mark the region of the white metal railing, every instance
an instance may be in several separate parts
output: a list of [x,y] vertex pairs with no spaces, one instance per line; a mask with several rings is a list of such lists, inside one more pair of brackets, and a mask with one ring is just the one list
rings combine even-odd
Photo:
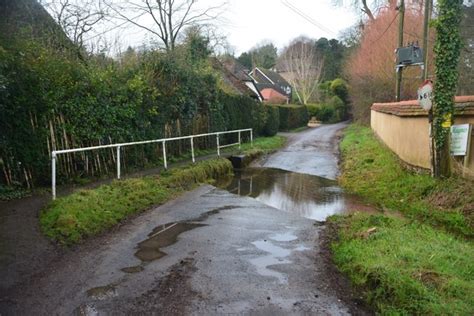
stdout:
[[[120,156],[121,148],[126,146],[156,143],[162,143],[164,168],[167,169],[166,142],[178,140],[190,139],[192,162],[195,163],[194,142],[194,138],[197,138],[216,135],[217,151],[217,155],[220,156],[220,149],[233,146],[239,145],[239,150],[241,147],[241,132],[250,132],[250,141],[253,146],[253,129],[249,128],[247,129],[243,129],[228,131],[210,133],[193,135],[179,137],[165,138],[153,140],[140,141],[136,142],[121,143],[105,145],[89,147],[60,150],[51,151],[52,167],[52,195],[53,199],[56,199],[56,164],[57,156],[61,154],[88,151],[99,149],[112,148],[116,148],[116,156],[117,154],[116,163],[117,179],[120,179],[121,175],[121,169]],[[231,133],[238,133],[238,142],[224,145],[220,145],[219,135],[228,134]]]

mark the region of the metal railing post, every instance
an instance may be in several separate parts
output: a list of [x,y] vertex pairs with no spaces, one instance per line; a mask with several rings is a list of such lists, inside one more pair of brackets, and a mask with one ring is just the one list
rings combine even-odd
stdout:
[[[57,158],[59,154],[63,154],[88,151],[107,148],[113,149],[115,146],[117,155],[117,178],[121,179],[121,147],[154,143],[162,143],[163,149],[164,168],[168,169],[166,149],[166,141],[170,141],[190,139],[191,143],[191,151],[193,164],[196,160],[194,146],[194,138],[209,137],[216,135],[217,149],[217,155],[221,157],[221,149],[238,145],[240,150],[242,143],[242,132],[250,131],[250,142],[253,147],[253,129],[240,129],[238,130],[225,131],[191,135],[180,137],[174,137],[141,141],[135,142],[121,143],[87,147],[66,149],[60,150],[55,150],[51,152],[51,172],[52,176],[51,183],[52,198],[56,199],[56,188]],[[238,133],[238,143],[226,144],[221,146],[220,141],[220,134],[231,134],[233,133]],[[206,140],[210,140],[210,138],[206,138]]]
[[56,198],[56,153],[54,150],[52,153],[52,197],[54,201]]
[[192,162],[195,163],[195,159],[194,146],[193,137],[190,138],[191,144],[191,150],[192,158]]
[[121,165],[120,158],[121,160],[120,156],[121,148],[120,146],[117,146],[116,158],[117,160],[117,179],[120,179],[121,177]]
[[253,148],[253,131],[251,128],[250,133],[251,148],[252,146]]
[[166,148],[166,141],[164,141],[162,142],[163,150],[164,166],[165,169],[169,168],[167,166]]
[[238,134],[239,151],[241,148],[241,132],[239,129]]

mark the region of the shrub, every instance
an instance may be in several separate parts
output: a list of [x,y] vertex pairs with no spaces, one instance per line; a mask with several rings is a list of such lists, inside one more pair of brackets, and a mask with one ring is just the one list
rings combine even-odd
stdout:
[[319,106],[318,104],[308,104],[306,106],[308,113],[309,117],[317,117],[317,114]]
[[337,78],[331,82],[330,87],[331,93],[335,96],[339,97],[345,105],[349,103],[349,91],[347,83],[342,79],[341,78]]
[[262,103],[257,102],[247,97],[223,94],[219,98],[223,108],[221,113],[223,117],[222,126],[220,130],[230,130],[248,128],[253,128],[255,136],[272,136],[277,133],[279,124],[279,116],[278,109],[272,106],[268,106]]
[[319,91],[319,97],[321,102],[326,100],[330,97],[332,96],[331,87],[330,89],[332,81],[326,81],[321,83],[320,83],[318,87]]
[[338,122],[347,118],[347,106],[338,96],[334,96],[329,99],[327,103],[317,104],[319,105],[313,105],[307,106],[309,112],[310,112],[311,116],[315,116],[318,120],[324,123],[334,123]]
[[338,96],[334,96],[329,100],[328,105],[328,106],[332,108],[334,112],[332,118],[331,116],[330,122],[338,122],[345,119],[347,115],[347,107],[345,103]]
[[280,117],[279,110],[277,107],[269,106],[265,106],[266,112],[266,120],[262,134],[266,136],[271,136],[275,135],[278,131],[280,123]]
[[333,107],[332,107],[327,104],[322,104],[317,108],[316,117],[317,119],[322,122],[325,123],[331,122],[335,112]]
[[306,106],[302,105],[277,105],[279,112],[279,120],[280,118],[279,126],[279,130],[285,131],[300,127],[305,126],[309,120],[308,113]]

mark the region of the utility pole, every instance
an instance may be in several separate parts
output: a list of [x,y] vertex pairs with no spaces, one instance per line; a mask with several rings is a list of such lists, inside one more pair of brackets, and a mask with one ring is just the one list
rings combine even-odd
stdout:
[[[428,55],[429,47],[428,43],[429,35],[429,23],[431,15],[432,0],[425,0],[424,17],[423,40],[423,82],[427,81],[428,75]],[[433,177],[436,173],[435,145],[433,133],[434,129],[433,124],[433,110],[431,107],[428,113],[428,118],[430,126],[429,136],[430,138],[430,150],[431,174]]]
[[[398,6],[399,14],[399,29],[398,44],[398,48],[404,47],[403,46],[403,38],[404,22],[405,6],[405,2],[404,0],[400,0],[400,5]],[[396,102],[400,101],[401,97],[401,89],[402,77],[403,67],[398,67],[397,69],[396,90]]]
[[433,0],[425,0],[424,17],[423,39],[423,60],[424,64],[423,75],[423,81],[427,80],[428,74],[428,49],[429,27],[429,23],[431,15],[432,1]]

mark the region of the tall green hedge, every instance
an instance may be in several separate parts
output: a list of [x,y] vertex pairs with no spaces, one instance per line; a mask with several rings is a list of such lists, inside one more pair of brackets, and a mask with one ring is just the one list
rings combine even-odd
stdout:
[[307,108],[303,105],[271,105],[279,110],[279,130],[283,131],[287,131],[299,127],[306,126],[309,120],[309,116]]
[[[50,152],[54,150],[186,135],[242,128],[254,128],[254,135],[271,135],[275,133],[274,129],[268,127],[267,117],[274,117],[271,110],[247,97],[223,93],[218,87],[218,77],[204,56],[201,61],[189,57],[187,47],[177,48],[175,53],[166,54],[156,51],[142,53],[128,52],[119,62],[103,56],[93,56],[86,59],[80,59],[29,40],[13,42],[2,41],[0,48],[0,159],[0,185],[23,185],[29,187],[50,182]],[[115,152],[111,149],[81,153],[60,155],[57,164],[59,182],[75,178],[97,176],[115,172]],[[141,167],[159,162],[162,155],[160,146],[153,144],[123,148],[121,157],[124,170]],[[176,155],[189,152],[189,141],[171,142],[167,148],[167,154]],[[203,138],[194,142],[201,149],[216,147],[215,138]]]

